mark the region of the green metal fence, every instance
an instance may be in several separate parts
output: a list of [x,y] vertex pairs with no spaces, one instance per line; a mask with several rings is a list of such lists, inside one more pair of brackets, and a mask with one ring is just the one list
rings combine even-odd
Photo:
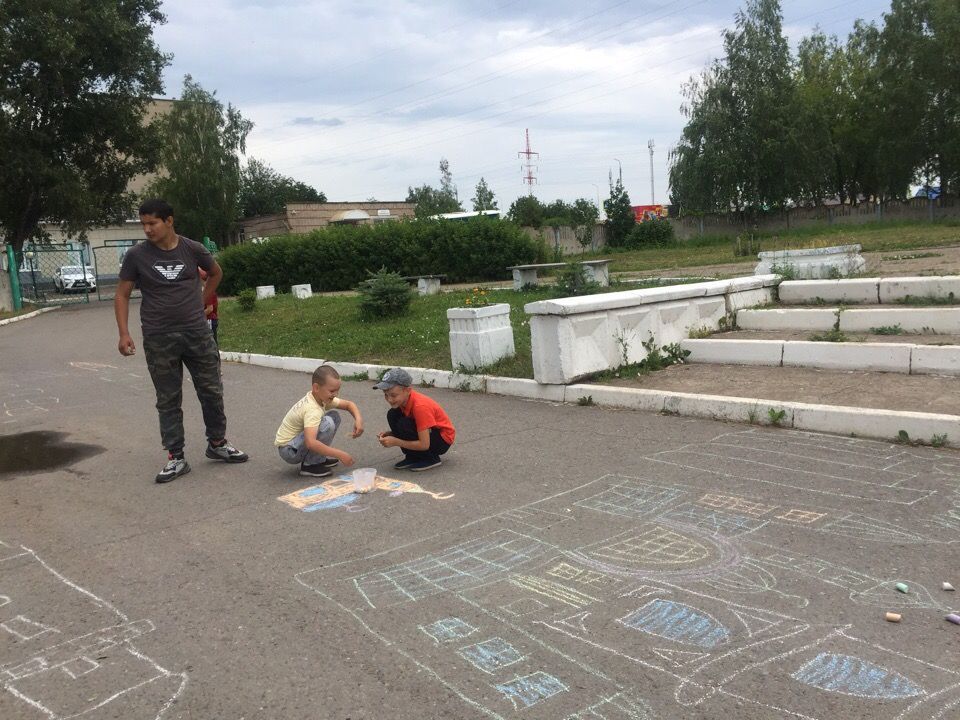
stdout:
[[91,292],[96,292],[96,273],[91,261],[89,248],[81,243],[26,245],[16,258],[17,279],[23,304],[46,305],[88,303]]
[[[96,291],[98,300],[111,300],[115,295],[117,285],[119,281],[118,275],[124,256],[129,249],[139,241],[131,239],[129,240],[113,240],[105,242],[103,246],[97,247],[92,249],[94,267],[97,279]],[[135,290],[131,297],[140,297],[139,291]]]

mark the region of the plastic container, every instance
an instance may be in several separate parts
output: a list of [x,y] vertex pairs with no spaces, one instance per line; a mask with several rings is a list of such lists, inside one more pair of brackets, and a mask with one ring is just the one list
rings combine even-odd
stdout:
[[352,475],[353,486],[356,493],[366,493],[373,489],[376,475],[376,468],[358,468],[353,470]]

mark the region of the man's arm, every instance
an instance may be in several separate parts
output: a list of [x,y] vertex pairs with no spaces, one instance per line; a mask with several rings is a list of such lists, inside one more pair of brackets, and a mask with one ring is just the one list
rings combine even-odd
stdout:
[[135,345],[129,333],[128,323],[129,311],[129,300],[135,285],[134,281],[126,280],[119,280],[114,300],[115,313],[119,336],[118,349],[121,355],[128,356],[135,354]]
[[203,303],[204,307],[211,306],[218,286],[223,278],[223,273],[222,269],[214,259],[213,263],[208,272],[208,277],[203,287]]

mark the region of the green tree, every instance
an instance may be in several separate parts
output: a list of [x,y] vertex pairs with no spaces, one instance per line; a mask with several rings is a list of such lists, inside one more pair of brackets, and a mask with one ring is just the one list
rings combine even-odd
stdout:
[[481,211],[498,209],[495,193],[489,188],[484,178],[481,177],[475,188],[475,195],[471,200],[474,211]]
[[508,219],[521,226],[527,226],[537,228],[541,227],[545,218],[545,209],[543,204],[534,195],[525,195],[517,198],[511,205],[507,214]]
[[264,162],[251,157],[241,173],[239,196],[239,217],[244,218],[282,212],[288,202],[326,202],[325,194],[304,183],[283,175],[276,171]]
[[159,0],[90,0],[68,2],[52,0],[3,0],[0,4],[0,220],[6,241],[19,251],[27,239],[42,239],[41,219],[58,220],[69,234],[80,234],[92,227],[129,218],[134,199],[125,191],[131,178],[155,167],[155,140],[143,117],[152,96],[162,93],[162,70],[169,60],[156,46],[152,37],[154,27],[164,22]]
[[610,187],[610,197],[604,201],[604,207],[607,217],[606,225],[608,232],[607,243],[612,247],[619,247],[623,246],[630,231],[636,223],[635,217],[628,194],[619,178]]
[[460,212],[464,210],[458,199],[456,187],[453,183],[448,161],[442,157],[439,165],[441,176],[441,182],[439,190],[427,184],[417,187],[408,187],[408,195],[405,202],[416,203],[415,214],[417,218],[426,218],[445,213]]
[[184,234],[197,239],[207,235],[220,245],[229,244],[237,215],[240,186],[240,156],[245,150],[245,140],[253,126],[231,103],[225,106],[188,75],[184,79],[183,92],[173,109],[160,123],[162,135],[162,162],[166,174],[152,184],[147,192],[165,199],[174,207],[176,227]]
[[575,201],[571,207],[570,219],[578,244],[585,250],[593,245],[593,233],[599,217],[599,210],[595,203],[586,199],[580,198]]

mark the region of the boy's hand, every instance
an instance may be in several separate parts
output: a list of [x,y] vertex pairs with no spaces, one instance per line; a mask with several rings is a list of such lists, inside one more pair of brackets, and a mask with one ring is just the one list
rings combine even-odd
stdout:
[[205,306],[205,314],[208,318],[213,312],[213,306],[212,304]]
[[399,441],[395,437],[381,433],[378,439],[381,445],[386,448],[395,447],[399,445]]
[[355,461],[353,457],[349,453],[341,452],[339,458],[344,466],[349,467],[354,465]]
[[354,427],[350,437],[354,438],[354,439],[359,437],[364,433],[364,428],[362,420],[355,420]]

